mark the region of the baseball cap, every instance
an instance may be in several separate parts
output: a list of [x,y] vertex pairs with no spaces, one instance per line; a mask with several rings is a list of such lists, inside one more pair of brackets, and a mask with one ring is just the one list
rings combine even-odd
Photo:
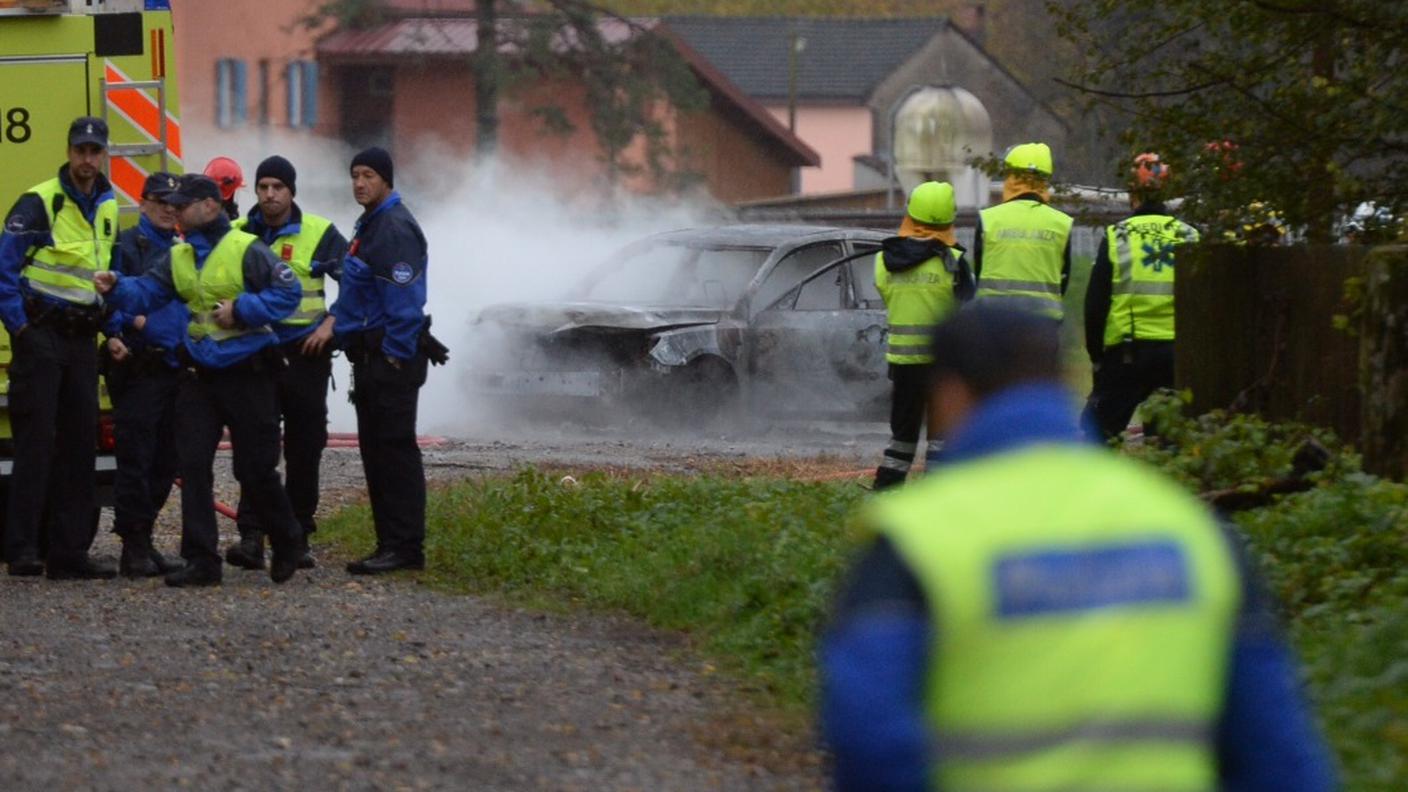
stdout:
[[201,174],[184,174],[179,178],[176,189],[166,196],[165,200],[172,205],[183,206],[205,199],[211,199],[218,202],[222,200],[219,187],[214,180]]
[[101,118],[86,116],[75,119],[70,125],[68,139],[68,145],[73,146],[87,144],[95,144],[104,148],[108,148],[108,137],[109,131],[107,123]]
[[145,181],[142,190],[142,197],[146,199],[159,200],[165,200],[176,190],[179,184],[179,177],[169,173],[157,171],[149,175]]

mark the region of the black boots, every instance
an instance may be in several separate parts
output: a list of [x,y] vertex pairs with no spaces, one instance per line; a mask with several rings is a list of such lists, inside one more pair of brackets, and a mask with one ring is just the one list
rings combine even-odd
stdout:
[[346,570],[351,574],[358,575],[376,575],[401,570],[424,570],[424,560],[422,556],[399,553],[392,551],[379,551],[370,557],[349,563]]
[[228,564],[245,570],[260,570],[265,567],[264,550],[264,535],[262,531],[240,528],[240,541],[226,550],[225,559]]
[[148,524],[134,529],[117,532],[122,536],[123,546],[119,566],[119,572],[122,576],[131,578],[150,577],[169,574],[180,570],[186,565],[179,559],[168,559],[155,549],[152,539],[153,526]]
[[217,561],[215,565],[192,564],[170,574],[165,577],[165,585],[173,587],[199,587],[220,585],[222,581],[221,570]]

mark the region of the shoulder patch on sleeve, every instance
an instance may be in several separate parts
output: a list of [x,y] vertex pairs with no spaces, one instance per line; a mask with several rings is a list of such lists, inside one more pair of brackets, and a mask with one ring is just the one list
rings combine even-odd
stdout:
[[392,280],[399,285],[405,285],[410,283],[415,277],[415,272],[413,267],[407,262],[398,262],[392,266],[391,271]]
[[295,274],[291,268],[286,264],[280,262],[275,268],[275,275],[278,281],[286,285],[292,283],[296,278]]
[[17,214],[10,216],[6,224],[5,229],[10,232],[15,233],[22,233],[28,228],[24,218]]

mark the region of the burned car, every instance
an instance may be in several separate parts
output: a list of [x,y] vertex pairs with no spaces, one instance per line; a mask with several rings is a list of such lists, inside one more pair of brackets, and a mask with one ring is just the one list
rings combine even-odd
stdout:
[[476,395],[524,410],[536,405],[610,406],[679,423],[696,424],[733,415],[740,408],[755,416],[793,415],[852,420],[884,420],[889,405],[884,350],[886,315],[873,279],[874,254],[885,234],[869,230],[787,225],[736,225],[673,231],[641,239],[585,273],[566,301],[504,304],[486,307],[476,319],[479,349],[492,351],[471,365],[469,386]]

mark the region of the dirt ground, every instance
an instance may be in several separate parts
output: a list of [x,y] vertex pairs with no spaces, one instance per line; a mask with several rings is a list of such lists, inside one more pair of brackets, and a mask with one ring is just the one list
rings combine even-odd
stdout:
[[[196,591],[167,589],[157,580],[74,583],[0,576],[0,790],[262,789],[671,790],[822,788],[821,760],[806,734],[779,733],[688,657],[679,638],[653,632],[624,619],[595,615],[548,616],[425,590],[410,576],[389,580],[351,579],[336,559],[322,558],[319,568],[277,588],[263,574],[227,568],[223,587]],[[460,439],[426,449],[427,475],[440,481],[541,463],[561,467],[636,467],[680,471],[774,464],[825,454],[819,469],[862,469],[879,454],[884,434],[795,426],[748,437],[662,438],[644,441],[554,433],[510,440]],[[328,449],[324,470],[325,511],[356,497],[363,487],[356,449]],[[179,522],[169,506],[158,529],[158,545],[174,551]],[[217,498],[235,500],[227,459],[217,461]],[[93,552],[116,557],[118,545],[104,527]],[[227,541],[234,526],[221,518]]]

